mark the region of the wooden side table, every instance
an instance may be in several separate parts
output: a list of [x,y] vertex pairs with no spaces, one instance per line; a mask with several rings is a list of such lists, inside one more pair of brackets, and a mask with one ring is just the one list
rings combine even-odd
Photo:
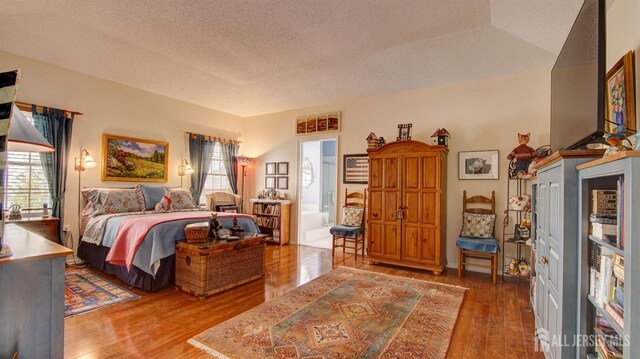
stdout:
[[230,242],[223,240],[215,240],[200,244],[187,243],[182,241],[176,243],[176,273],[175,284],[178,288],[202,298],[240,285],[264,276],[264,256],[266,235],[247,233],[238,241]]
[[60,219],[52,217],[48,218],[36,217],[23,217],[22,219],[14,220],[6,220],[7,223],[13,223],[17,225],[41,236],[47,239],[56,243],[61,243],[59,233],[59,225]]

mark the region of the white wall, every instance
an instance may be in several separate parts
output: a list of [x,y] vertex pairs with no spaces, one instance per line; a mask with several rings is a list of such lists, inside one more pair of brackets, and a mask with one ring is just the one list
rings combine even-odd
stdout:
[[[492,190],[496,190],[498,215],[497,236],[502,234],[502,214],[506,206],[507,163],[506,156],[517,144],[517,133],[531,132],[531,146],[535,148],[549,142],[550,71],[535,71],[520,74],[455,84],[380,96],[363,98],[309,108],[288,111],[245,119],[243,135],[246,155],[256,158],[253,168],[255,179],[249,187],[253,194],[264,186],[264,163],[274,161],[290,161],[290,188],[286,192],[290,198],[296,198],[298,169],[297,141],[301,138],[295,135],[295,118],[300,115],[309,115],[342,110],[342,128],[338,143],[338,174],[340,184],[337,193],[342,194],[346,185],[342,184],[342,154],[366,153],[366,137],[372,131],[392,142],[397,136],[397,123],[413,123],[412,139],[430,143],[430,136],[437,128],[444,127],[452,134],[448,164],[448,180],[447,257],[449,266],[456,266],[457,256],[455,244],[461,225],[461,198],[463,189],[474,194],[489,195]],[[457,151],[486,150],[497,148],[500,152],[500,180],[457,180]],[[292,218],[292,233],[295,238],[297,217],[294,203]],[[363,185],[348,185],[349,189],[364,189]],[[338,196],[340,209],[344,199]]]
[[[102,133],[107,133],[169,142],[169,164],[168,185],[179,186],[181,180],[177,174],[177,167],[182,158],[188,158],[188,142],[183,132],[187,131],[235,139],[240,137],[243,123],[239,117],[165,97],[32,60],[0,51],[0,72],[19,68],[23,71],[17,95],[19,101],[82,112],[85,115],[76,117],[74,124],[71,149],[71,159],[69,164],[65,213],[65,224],[69,224],[74,231],[74,238],[78,239],[77,226],[78,174],[73,167],[73,157],[78,156],[82,148],[86,148],[92,155],[94,159],[101,162]],[[86,170],[82,175],[82,187],[102,186],[115,187],[131,186],[135,183],[105,182],[100,181],[100,168]],[[186,177],[184,187],[190,187],[190,179]]]
[[606,69],[608,70],[616,64],[622,56],[631,50],[636,52],[635,68],[636,82],[635,92],[636,98],[636,123],[640,124],[639,110],[640,100],[640,89],[637,87],[640,82],[640,67],[639,63],[640,49],[640,1],[636,0],[616,0],[607,11],[606,25],[607,29],[606,44],[607,49],[606,54]]

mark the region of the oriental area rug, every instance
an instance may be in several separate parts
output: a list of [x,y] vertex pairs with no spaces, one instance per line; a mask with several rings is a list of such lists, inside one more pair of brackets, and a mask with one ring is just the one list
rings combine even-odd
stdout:
[[139,298],[139,296],[96,275],[87,270],[79,270],[65,273],[65,318],[67,318],[105,307],[111,305]]
[[265,303],[203,332],[187,341],[217,358],[377,358],[381,357],[400,358],[445,358],[466,288],[422,281],[344,267],[340,267],[282,296]]

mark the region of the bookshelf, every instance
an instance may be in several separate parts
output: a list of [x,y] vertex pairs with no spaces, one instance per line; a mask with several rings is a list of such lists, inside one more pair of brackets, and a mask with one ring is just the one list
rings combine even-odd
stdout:
[[290,239],[290,215],[291,201],[287,200],[250,199],[252,210],[252,214],[261,232],[267,235],[267,242],[279,245],[288,244]]
[[577,357],[636,358],[640,348],[640,306],[634,305],[640,289],[640,260],[640,235],[639,231],[640,207],[637,203],[640,199],[640,151],[627,151],[619,154],[583,164],[577,167],[579,172],[579,272],[578,317],[577,326],[579,334],[596,339],[579,348]]

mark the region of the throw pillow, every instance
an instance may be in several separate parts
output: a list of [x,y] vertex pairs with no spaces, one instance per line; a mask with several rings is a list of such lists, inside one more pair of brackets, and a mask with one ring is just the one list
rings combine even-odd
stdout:
[[183,189],[171,189],[166,191],[161,200],[154,207],[155,211],[174,211],[184,209],[192,209],[197,208],[190,191]]
[[488,239],[494,237],[493,234],[495,224],[496,216],[495,214],[481,214],[465,212],[463,214],[463,227],[460,236],[464,237],[481,238]]
[[165,193],[169,188],[162,186],[150,186],[142,184],[138,184],[135,188],[138,197],[142,207],[146,210],[154,210],[156,204],[160,202]]
[[362,226],[364,210],[365,209],[361,207],[343,206],[343,212],[341,225],[357,227]]
[[86,208],[93,209],[91,216],[96,216],[104,214],[138,212],[143,210],[134,189],[88,188],[90,189],[83,189],[82,194],[87,202],[88,203]]

